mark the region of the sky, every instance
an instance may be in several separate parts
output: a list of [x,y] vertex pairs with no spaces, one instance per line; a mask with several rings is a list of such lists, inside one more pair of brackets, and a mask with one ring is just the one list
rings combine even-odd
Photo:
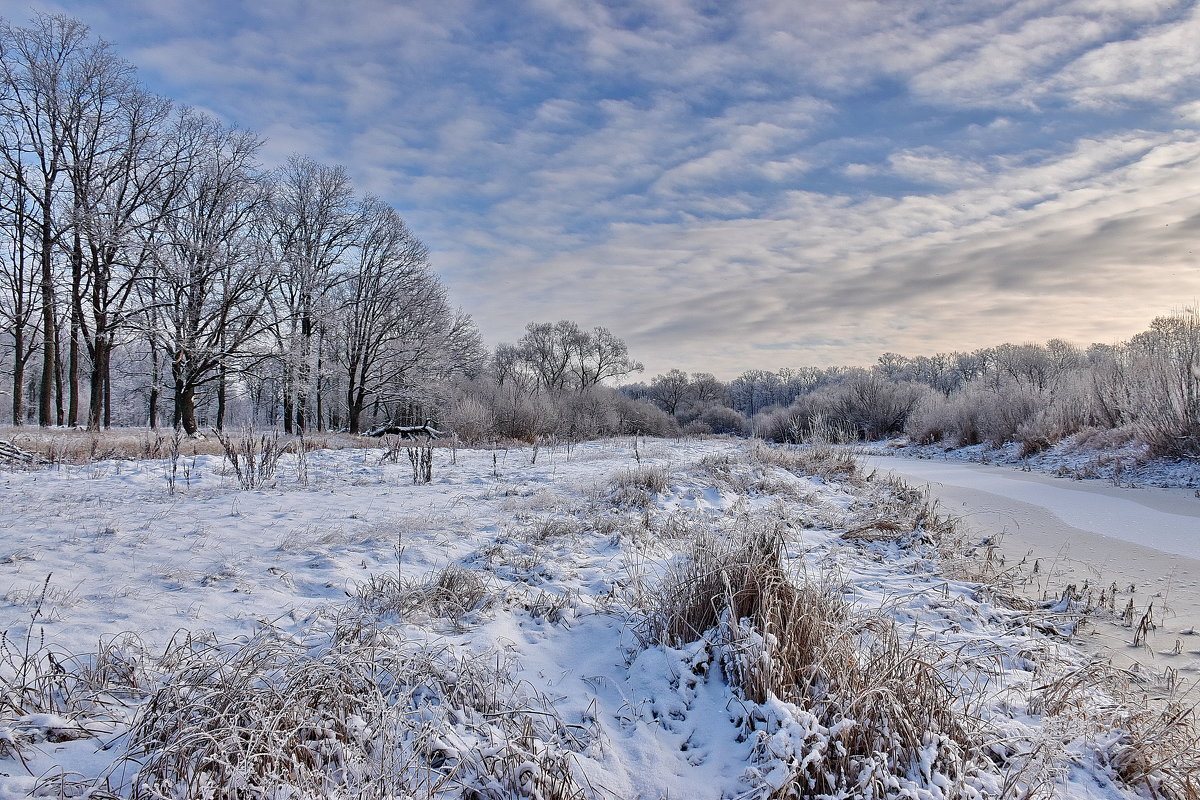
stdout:
[[34,10],[66,13],[83,21],[135,66],[149,88],[267,137],[263,160],[276,164],[294,152],[346,167],[359,189],[392,203],[426,245],[454,301],[472,315],[489,344],[518,339],[527,322],[572,319],[586,327],[603,325],[625,340],[650,377],[674,367],[731,378],[749,369],[872,363],[883,351],[914,355],[1060,338],[1082,344],[1120,341],[1200,297],[1200,0],[662,0],[631,2],[584,0],[329,0],[0,0],[0,15],[22,24]]

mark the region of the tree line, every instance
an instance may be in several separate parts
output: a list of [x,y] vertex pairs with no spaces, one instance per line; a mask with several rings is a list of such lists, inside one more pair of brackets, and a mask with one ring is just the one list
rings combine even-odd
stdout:
[[623,388],[630,397],[646,399],[671,417],[682,432],[750,434],[781,442],[798,442],[816,436],[869,441],[902,434],[917,442],[951,446],[1016,444],[1028,456],[1070,437],[1104,447],[1136,442],[1157,456],[1192,458],[1200,456],[1200,314],[1193,307],[1155,318],[1146,330],[1123,342],[1079,347],[1058,338],[1042,344],[1006,344],[972,351],[908,357],[886,352],[871,367],[795,368],[749,371],[724,384],[709,374],[674,370]]
[[425,413],[451,375],[478,371],[485,353],[471,318],[454,308],[429,263],[427,251],[394,209],[377,198],[357,194],[345,170],[296,154],[275,170],[260,164],[261,137],[149,92],[138,82],[133,68],[77,19],[40,13],[24,28],[0,19],[0,365],[8,375],[12,423],[104,427],[118,421],[158,425],[168,402],[171,423],[193,434],[202,407],[208,423],[221,428],[234,395],[250,403],[254,413],[291,431],[332,427],[358,431],[365,416],[394,418]]

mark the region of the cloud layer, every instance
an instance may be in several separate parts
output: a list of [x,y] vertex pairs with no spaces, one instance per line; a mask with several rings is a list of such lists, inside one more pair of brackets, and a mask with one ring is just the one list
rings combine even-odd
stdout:
[[[731,377],[746,368],[869,362],[882,352],[920,353],[1057,337],[1084,342],[1125,338],[1157,315],[1200,297],[1200,11],[1195,2],[1002,0],[965,3],[922,0],[752,1],[441,0],[437,2],[244,0],[211,6],[174,0],[65,0],[35,7],[76,15],[116,45],[152,87],[269,136],[272,159],[297,151],[347,166],[361,187],[392,202],[428,244],[453,293],[492,341],[515,338],[526,321],[568,318],[614,329],[653,373],[675,366]],[[0,0],[0,14],[23,21],[30,5]]]

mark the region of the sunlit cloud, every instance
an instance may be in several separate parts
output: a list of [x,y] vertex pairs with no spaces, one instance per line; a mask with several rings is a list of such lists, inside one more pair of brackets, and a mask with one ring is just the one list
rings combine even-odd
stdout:
[[[33,0],[32,7],[76,15],[117,46],[155,90],[263,134],[268,164],[297,151],[347,168],[359,187],[394,204],[426,243],[455,300],[474,316],[489,341],[513,340],[528,321],[573,318],[623,335],[652,374],[676,366],[731,377],[746,368],[869,362],[885,350],[914,354],[1058,337],[1084,342],[1127,338],[1155,316],[1200,295],[1200,260],[1195,252],[1200,203],[1200,7],[1164,0],[983,0],[971,3],[877,0],[795,3],[779,0],[714,4],[677,0],[635,5],[596,0],[527,0],[523,2],[347,0],[337,3],[238,0],[214,6],[171,0]],[[29,17],[30,0],[0,0],[0,13],[17,22]]]

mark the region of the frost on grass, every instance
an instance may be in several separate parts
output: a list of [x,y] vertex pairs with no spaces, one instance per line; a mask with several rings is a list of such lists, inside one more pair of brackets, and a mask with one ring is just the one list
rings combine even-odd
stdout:
[[583,796],[571,767],[571,754],[589,747],[588,731],[564,726],[548,702],[513,677],[513,665],[498,654],[494,659],[461,657],[448,648],[406,640],[393,629],[379,628],[367,618],[346,616],[309,642],[264,631],[242,644],[197,647],[188,642],[169,655],[174,665],[139,711],[129,731],[129,750],[105,777],[118,794],[135,799],[353,796],[363,798],[430,797],[454,793],[482,799],[517,797],[573,798]]
[[[250,493],[206,467],[196,491],[162,495],[162,464],[108,471],[84,485],[65,469],[10,475],[27,500],[15,505],[2,552],[37,552],[38,559],[0,562],[11,577],[0,656],[0,794],[132,798],[636,798],[1074,798],[1195,800],[1200,772],[1194,712],[1184,695],[1146,700],[1158,688],[1086,659],[1052,635],[1046,607],[1005,605],[1011,592],[979,583],[1006,575],[921,493],[865,473],[844,451],[826,446],[783,448],[710,440],[641,447],[601,442],[510,458],[501,479],[491,452],[462,450],[433,476],[433,491],[410,485],[403,465],[367,466],[388,478],[359,485],[365,462],[355,453],[309,452],[309,482],[276,481]],[[87,537],[96,508],[124,535]],[[203,554],[186,530],[203,528]],[[118,623],[141,629],[142,637],[119,634]]]
[[896,792],[926,791],[930,797],[952,797],[973,787],[972,778],[983,770],[981,725],[965,713],[947,674],[948,655],[904,632],[888,616],[851,609],[840,586],[828,581],[792,577],[786,570],[784,528],[777,521],[744,517],[737,528],[696,537],[687,555],[664,577],[651,606],[650,632],[656,640],[678,646],[706,637],[712,642],[724,674],[745,705],[739,723],[754,745],[750,779],[761,797],[884,797]]

